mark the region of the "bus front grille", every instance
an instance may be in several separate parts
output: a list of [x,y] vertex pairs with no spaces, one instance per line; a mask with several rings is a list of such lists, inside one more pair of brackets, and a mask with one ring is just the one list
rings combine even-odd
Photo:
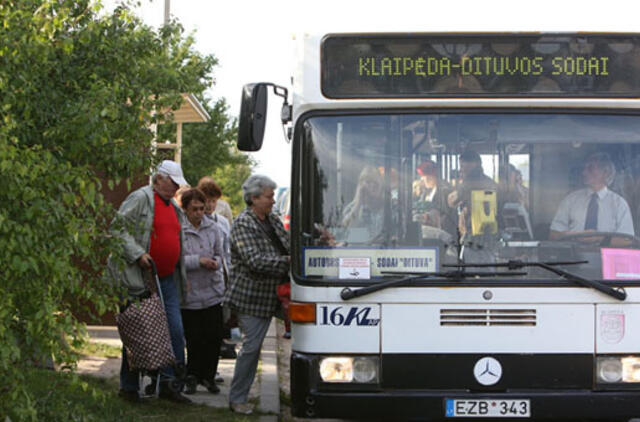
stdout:
[[440,309],[440,326],[535,326],[537,321],[536,313],[536,309]]

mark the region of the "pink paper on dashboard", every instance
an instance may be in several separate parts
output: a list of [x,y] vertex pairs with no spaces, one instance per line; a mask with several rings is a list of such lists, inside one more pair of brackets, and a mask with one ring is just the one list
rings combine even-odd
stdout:
[[602,260],[603,279],[612,280],[619,280],[640,279],[640,250],[629,249],[601,248]]

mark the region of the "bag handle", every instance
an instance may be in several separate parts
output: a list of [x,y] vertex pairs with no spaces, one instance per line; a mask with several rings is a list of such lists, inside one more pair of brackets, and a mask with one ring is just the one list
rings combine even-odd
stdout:
[[[155,293],[159,294],[160,290],[159,279],[156,265],[153,259],[149,259],[150,265],[150,277],[143,277],[144,282],[147,289],[151,294]],[[155,283],[152,282],[155,281]]]

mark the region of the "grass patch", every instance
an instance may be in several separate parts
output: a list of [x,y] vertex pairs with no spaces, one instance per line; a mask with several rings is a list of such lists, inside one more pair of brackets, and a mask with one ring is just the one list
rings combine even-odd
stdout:
[[289,395],[284,391],[281,389],[280,388],[279,393],[280,401],[281,405],[285,405],[289,407],[291,407],[291,399]]
[[26,374],[26,385],[31,397],[35,398],[34,405],[38,413],[37,420],[50,421],[155,421],[180,422],[193,421],[248,422],[257,421],[260,415],[240,416],[232,413],[226,409],[217,409],[201,405],[181,405],[161,400],[153,399],[143,404],[135,404],[124,401],[117,396],[117,380],[107,380],[86,376],[77,376],[73,374],[39,369],[29,369]]
[[82,356],[94,356],[106,358],[120,358],[122,354],[122,348],[102,343],[86,341],[81,347],[71,349],[74,351],[74,352]]

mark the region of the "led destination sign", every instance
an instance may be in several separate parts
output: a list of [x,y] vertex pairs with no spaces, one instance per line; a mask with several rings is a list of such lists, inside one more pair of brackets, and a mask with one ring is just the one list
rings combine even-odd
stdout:
[[330,98],[380,98],[464,96],[483,97],[537,96],[542,97],[591,97],[596,96],[619,97],[640,97],[640,39],[635,35],[485,35],[455,35],[367,36],[336,35],[326,37],[322,46],[322,87],[324,95]]
[[455,63],[448,57],[421,57],[416,59],[409,57],[358,57],[358,76],[424,76],[450,76],[455,74],[481,76],[512,76],[516,75],[529,76],[538,76],[547,73],[555,76],[562,75],[580,75],[609,76],[608,63],[610,58],[605,56],[599,57],[554,57],[551,61],[552,70],[545,69],[543,57],[490,57],[486,56],[474,57],[462,56],[459,63]]

